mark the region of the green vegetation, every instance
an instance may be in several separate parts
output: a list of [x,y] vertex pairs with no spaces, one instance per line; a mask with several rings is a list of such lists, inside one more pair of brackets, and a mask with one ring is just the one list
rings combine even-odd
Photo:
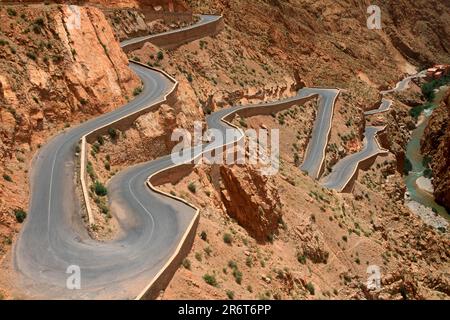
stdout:
[[449,83],[450,83],[450,76],[446,76],[439,79],[433,80],[423,84],[421,88],[422,89],[422,93],[429,102],[433,102],[435,98],[435,95],[434,90],[440,87]]
[[212,248],[209,246],[208,245],[205,249],[204,247],[204,251],[207,256],[210,257],[212,253]]
[[315,290],[314,285],[310,282],[309,281],[306,285],[306,289],[308,290],[311,295],[314,295],[315,294]]
[[243,276],[241,271],[236,268],[236,269],[233,270],[233,275],[235,279],[236,283],[240,285],[242,282],[242,276]]
[[218,283],[214,275],[206,274],[203,276],[203,280],[208,284],[212,286],[217,287],[218,285]]
[[226,294],[228,298],[228,299],[233,300],[234,298],[234,292],[230,290],[226,290]]
[[207,241],[207,233],[204,231],[202,231],[200,235],[200,237],[203,241]]
[[183,267],[188,270],[191,270],[191,263],[189,259],[185,258],[182,262]]
[[162,51],[159,51],[157,54],[157,59],[159,60],[163,60],[164,59],[164,55]]
[[94,188],[95,194],[102,197],[107,195],[108,193],[107,189],[101,182],[97,181],[96,181],[94,185]]
[[251,268],[253,265],[253,260],[251,256],[248,256],[246,259],[246,263],[247,267]]
[[405,158],[404,168],[403,170],[405,175],[408,175],[411,170],[413,169],[411,161],[407,158]]
[[86,169],[89,176],[92,180],[95,180],[96,176],[93,166],[91,162],[88,162]]
[[413,107],[414,108],[411,108],[409,112],[410,116],[416,119],[417,119],[424,110],[434,107],[435,106],[431,103],[426,103],[426,104]]
[[142,87],[136,87],[133,92],[133,95],[136,96],[140,95],[142,93],[143,89]]
[[22,209],[17,209],[15,210],[14,211],[14,212],[17,222],[22,223],[24,222],[27,216],[27,213]]
[[12,182],[13,181],[11,177],[12,176],[10,176],[7,174],[3,174],[3,179],[9,182]]
[[42,18],[38,18],[33,22],[32,27],[33,31],[35,34],[39,34],[44,26],[44,19]]
[[196,260],[200,262],[202,261],[202,254],[200,252],[196,252],[195,255]]
[[306,256],[300,253],[298,253],[297,256],[298,263],[299,262],[304,265],[306,264]]
[[432,169],[428,168],[425,169],[423,174],[425,178],[431,179],[433,176],[433,174]]
[[37,57],[35,53],[33,52],[27,52],[26,56],[32,60],[35,61],[37,60]]
[[111,138],[111,139],[115,140],[118,136],[118,134],[117,130],[116,130],[113,128],[109,128],[108,131],[108,133]]
[[243,275],[241,271],[239,270],[236,262],[232,260],[230,260],[228,264],[228,265],[233,271],[232,273],[235,279],[236,283],[240,285],[242,283],[242,279]]
[[190,192],[195,194],[196,192],[196,186],[194,182],[190,182],[188,186],[188,188]]
[[13,16],[11,17],[17,16],[17,14],[16,10],[15,10],[12,8],[7,8],[7,12],[9,16]]
[[223,240],[226,244],[230,244],[231,245],[233,241],[233,238],[231,234],[227,233],[226,232],[223,236]]

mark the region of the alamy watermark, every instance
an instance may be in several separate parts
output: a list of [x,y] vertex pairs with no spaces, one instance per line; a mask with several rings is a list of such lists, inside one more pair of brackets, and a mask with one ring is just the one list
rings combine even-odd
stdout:
[[77,265],[71,265],[66,269],[66,274],[70,274],[69,275],[66,281],[66,288],[70,290],[80,290],[81,288],[81,268]]
[[66,24],[66,26],[68,30],[77,30],[81,29],[81,16],[80,7],[75,5],[70,5],[69,8],[69,13],[68,18]]
[[381,22],[381,10],[379,6],[375,5],[370,5],[367,9],[367,14],[371,15],[367,18],[367,28],[370,30],[378,30],[382,29]]
[[370,265],[367,269],[368,278],[367,281],[366,288],[370,290],[377,290],[381,288],[381,270],[379,266],[375,265]]
[[202,122],[194,122],[194,136],[188,130],[179,128],[172,133],[171,140],[179,143],[172,149],[171,158],[173,164],[179,165],[188,163],[197,164],[212,164],[241,165],[245,164],[256,165],[262,165],[260,170],[263,175],[274,175],[278,173],[279,167],[280,148],[279,133],[279,129],[261,129],[257,131],[253,129],[242,130],[233,128],[229,128],[221,130],[217,129],[209,129],[203,132]]

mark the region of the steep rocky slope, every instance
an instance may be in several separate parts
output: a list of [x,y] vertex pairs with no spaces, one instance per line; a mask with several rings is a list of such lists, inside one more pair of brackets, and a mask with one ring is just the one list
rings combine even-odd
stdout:
[[69,18],[71,14],[67,6],[45,5],[0,7],[0,175],[0,258],[10,245],[14,234],[18,230],[16,222],[15,211],[27,208],[28,196],[28,174],[32,156],[47,139],[66,127],[108,111],[125,103],[136,87],[140,85],[140,80],[128,67],[128,61],[115,39],[111,28],[100,10],[93,8],[80,8],[80,29],[70,27]]
[[437,201],[448,209],[449,211],[450,207],[450,127],[450,89],[439,106],[433,111],[421,142],[421,146],[423,154],[428,155],[431,159],[430,165],[433,172],[433,184],[435,191],[434,193]]
[[[408,133],[408,103],[397,96],[393,110],[382,117],[368,120],[389,125],[384,140],[392,152],[387,158],[379,158],[368,172],[361,172],[352,194],[344,195],[325,190],[297,169],[305,151],[315,113],[315,101],[273,116],[257,116],[235,124],[256,128],[279,128],[281,136],[281,173],[265,181],[251,166],[213,167],[201,165],[176,185],[164,185],[163,189],[184,198],[201,208],[200,224],[193,248],[162,297],[167,298],[234,298],[263,299],[368,298],[396,299],[449,298],[449,237],[427,227],[403,205],[404,185],[400,174]],[[173,127],[191,128],[194,120],[203,120],[206,114],[231,105],[272,100],[291,95],[302,86],[329,86],[344,89],[337,104],[327,155],[327,170],[340,158],[361,148],[365,122],[361,113],[379,103],[379,89],[391,86],[415,65],[431,62],[448,62],[448,5],[438,1],[389,1],[383,5],[383,31],[370,31],[366,27],[368,1],[291,0],[287,1],[187,0],[187,5],[197,13],[222,13],[227,27],[219,35],[192,42],[168,52],[148,44],[138,51],[130,53],[130,57],[166,70],[180,82],[177,104],[141,117],[113,143],[106,139],[92,163],[104,182],[114,173],[129,165],[155,158],[171,150],[170,134]],[[381,267],[383,288],[375,292],[365,289],[369,264]],[[117,36],[139,32],[139,25],[130,24],[130,29],[121,30],[129,17],[118,15],[115,30]],[[218,284],[212,286],[204,280],[215,278]],[[104,222],[104,230],[114,223],[107,218]],[[119,1],[121,6],[135,1]],[[26,187],[26,180],[15,183]],[[259,184],[269,195],[260,192]]]

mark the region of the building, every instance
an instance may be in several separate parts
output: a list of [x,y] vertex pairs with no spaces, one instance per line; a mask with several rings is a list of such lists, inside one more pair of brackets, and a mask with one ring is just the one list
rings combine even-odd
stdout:
[[434,67],[427,69],[427,75],[426,73],[427,80],[439,79],[446,76],[450,75],[450,65],[445,65],[441,64],[439,65],[435,65]]

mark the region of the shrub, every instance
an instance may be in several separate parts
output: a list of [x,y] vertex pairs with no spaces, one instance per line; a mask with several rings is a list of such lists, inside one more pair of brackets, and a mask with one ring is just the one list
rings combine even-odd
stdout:
[[17,16],[17,12],[12,8],[7,8],[7,12],[9,16]]
[[105,162],[105,164],[104,165],[106,170],[109,171],[111,170],[111,167],[109,162]]
[[242,272],[236,268],[233,271],[233,275],[235,279],[236,283],[240,285],[242,282]]
[[189,74],[187,75],[187,79],[191,84],[193,82],[193,78],[191,74]]
[[245,119],[242,119],[242,117],[239,121],[240,126],[245,128],[249,127],[248,126],[246,122]]
[[159,60],[163,60],[164,56],[163,52],[161,51],[160,50],[157,54],[158,61]]
[[182,262],[183,267],[188,270],[191,270],[191,263],[189,259],[185,258]]
[[315,290],[314,285],[310,282],[309,281],[306,285],[306,289],[308,290],[311,295],[314,295],[315,294]]
[[143,90],[142,87],[136,87],[133,92],[133,95],[136,96],[137,96],[142,93]]
[[81,106],[82,104],[83,106],[87,104],[89,102],[85,99],[84,98],[80,99]]
[[88,174],[92,180],[94,180],[96,176],[95,173],[93,166],[91,162],[88,162],[86,169]]
[[11,177],[12,176],[10,176],[7,174],[3,174],[3,179],[9,182],[12,182],[13,181]]
[[411,170],[413,169],[411,161],[410,162],[409,158],[406,158],[405,161],[404,166],[404,170],[403,170],[405,175],[408,175]]
[[28,52],[26,55],[27,57],[34,61],[38,60],[37,59],[37,57],[35,53],[33,52]]
[[233,238],[231,234],[227,233],[225,233],[223,237],[223,241],[227,244],[232,244],[233,240]]
[[208,247],[204,248],[204,251],[207,256],[211,256],[212,250],[210,246],[206,246]]
[[206,274],[203,277],[204,281],[208,284],[212,286],[217,287],[218,285],[218,283],[214,275]]
[[41,18],[37,18],[34,22],[34,24],[39,26],[42,27],[44,26],[44,19],[40,17]]
[[110,128],[109,130],[108,128],[108,133],[112,139],[116,139],[118,137],[118,133],[117,130],[116,130],[112,128]]
[[298,262],[299,262],[304,265],[306,264],[306,256],[300,253],[297,256],[297,258]]
[[192,183],[189,183],[188,187],[189,191],[195,194],[196,192],[196,186],[194,182],[190,182]]
[[6,40],[2,39],[0,39],[0,46],[4,46],[9,44],[10,43]]
[[232,300],[234,299],[234,292],[230,290],[226,290],[226,294],[229,299]]
[[97,141],[100,145],[104,145],[104,140],[103,136],[99,136],[97,139]]
[[238,267],[237,268],[237,263],[235,261],[231,260],[228,262],[228,266],[232,269],[237,269]]
[[207,241],[207,233],[204,231],[202,231],[200,235],[200,237],[203,241]]
[[101,182],[97,181],[96,181],[94,185],[94,188],[95,194],[102,197],[107,195],[108,192],[107,189]]
[[195,255],[196,260],[200,262],[202,261],[202,254],[200,252],[196,252]]
[[423,175],[425,176],[423,177],[430,178],[428,179],[432,178],[433,174],[432,169],[428,168],[427,167],[424,171]]
[[248,256],[246,259],[246,263],[247,267],[251,268],[253,265],[253,261],[252,257]]
[[27,216],[27,213],[22,209],[16,209],[14,212],[16,219],[19,223],[23,223]]

